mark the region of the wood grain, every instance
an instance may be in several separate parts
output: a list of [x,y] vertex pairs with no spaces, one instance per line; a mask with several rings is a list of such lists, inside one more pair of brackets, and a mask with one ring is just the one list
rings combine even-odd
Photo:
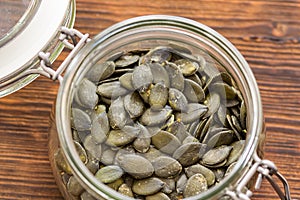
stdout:
[[[288,179],[293,200],[300,199],[300,43],[300,0],[294,0],[253,0],[249,1],[231,0],[175,0],[171,1],[159,0],[145,0],[141,1],[133,0],[77,0],[77,17],[75,27],[83,32],[88,32],[93,36],[114,23],[132,17],[151,14],[163,14],[183,16],[205,24],[213,28],[230,40],[241,52],[248,62],[256,77],[260,90],[263,104],[267,130],[267,136],[265,150],[265,157],[275,162],[281,173]],[[19,91],[9,96],[0,99],[0,199],[58,199],[62,199],[54,180],[48,159],[47,150],[47,133],[50,113],[59,85],[43,77],[39,77],[36,81]],[[261,189],[253,194],[255,200],[261,199],[268,200],[278,199],[270,186],[265,180]],[[58,66],[66,54],[62,54],[54,65]]]

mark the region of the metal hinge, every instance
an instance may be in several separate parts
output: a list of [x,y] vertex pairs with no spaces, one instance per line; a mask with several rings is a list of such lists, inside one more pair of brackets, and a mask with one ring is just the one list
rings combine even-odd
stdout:
[[[225,195],[229,196],[234,200],[250,200],[250,199],[252,195],[252,191],[248,190],[245,193],[245,187],[253,176],[257,173],[258,173],[258,175],[256,183],[254,189],[256,190],[260,188],[263,178],[267,179],[278,195],[281,200],[291,200],[289,186],[287,181],[279,172],[275,164],[272,162],[268,160],[264,160],[260,159],[256,153],[253,155],[254,163],[249,170],[241,180],[237,186],[234,190],[227,190]],[[280,181],[283,185],[284,193],[279,186],[273,178],[274,174]]]
[[[40,63],[40,68],[36,69],[31,69],[22,74],[22,76],[18,77],[20,79],[33,74],[39,74],[47,77],[53,80],[59,80],[59,82],[62,82],[63,78],[61,75],[75,56],[76,56],[78,52],[86,43],[90,41],[89,34],[83,34],[77,30],[75,29],[70,29],[65,27],[61,27],[61,33],[59,37],[59,40],[64,44],[66,48],[70,49],[71,51],[64,61],[63,61],[59,67],[55,70],[51,67],[50,56],[51,55],[49,52],[45,53],[46,52],[41,52],[39,53]],[[77,38],[79,39],[77,42]]]

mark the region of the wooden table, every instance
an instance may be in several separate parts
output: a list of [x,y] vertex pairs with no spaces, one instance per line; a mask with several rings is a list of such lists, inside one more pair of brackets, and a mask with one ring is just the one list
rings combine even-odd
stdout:
[[[229,39],[240,51],[249,63],[256,77],[261,93],[267,128],[267,137],[265,149],[265,158],[274,161],[281,172],[288,179],[293,199],[300,199],[300,43],[300,1],[294,0],[284,1],[254,0],[250,1],[230,0],[145,0],[141,1],[135,0],[77,0],[77,18],[75,27],[83,32],[88,32],[93,36],[114,23],[132,17],[151,14],[166,14],[187,17],[205,24],[211,27]],[[0,199],[62,199],[53,177],[48,159],[47,150],[48,125],[51,108],[56,96],[59,84],[40,76],[36,81],[19,91],[9,96],[0,99]],[[253,199],[273,200],[278,198],[265,180],[260,191],[255,192]],[[54,66],[58,66],[67,54],[63,53]]]

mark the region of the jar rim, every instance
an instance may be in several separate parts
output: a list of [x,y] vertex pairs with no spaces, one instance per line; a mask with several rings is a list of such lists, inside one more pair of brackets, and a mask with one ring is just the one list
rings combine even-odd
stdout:
[[[263,116],[260,96],[257,84],[254,76],[249,66],[244,58],[238,50],[226,39],[221,35],[212,29],[198,22],[188,19],[176,16],[160,15],[148,15],[129,19],[118,23],[106,29],[99,34],[80,51],[70,64],[68,68],[61,86],[58,93],[56,107],[56,120],[59,138],[61,146],[70,165],[75,175],[83,182],[84,186],[88,187],[90,192],[94,194],[100,194],[105,196],[103,185],[99,184],[95,177],[85,168],[83,163],[77,161],[80,161],[71,138],[70,110],[71,94],[71,90],[74,85],[74,77],[76,73],[80,73],[83,69],[79,69],[82,63],[93,49],[111,37],[120,33],[125,30],[130,30],[145,25],[158,25],[175,26],[183,29],[187,29],[198,34],[202,34],[208,39],[219,45],[226,53],[239,67],[245,82],[249,93],[245,95],[251,98],[250,105],[253,109],[251,120],[251,127],[248,131],[249,138],[245,146],[244,150],[232,172],[218,185],[211,188],[206,192],[187,199],[205,199],[210,198],[219,193],[224,192],[225,189],[230,187],[232,182],[237,179],[237,176],[241,174],[244,169],[248,167],[257,148],[259,140],[259,136],[263,130]],[[113,190],[114,197],[120,199],[124,199],[124,197]]]

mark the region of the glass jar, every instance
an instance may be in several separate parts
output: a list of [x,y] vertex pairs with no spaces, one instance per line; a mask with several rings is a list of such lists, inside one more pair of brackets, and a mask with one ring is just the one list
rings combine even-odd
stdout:
[[[65,161],[70,174],[76,178],[81,187],[98,199],[131,199],[113,190],[97,180],[91,172],[86,167],[77,153],[74,143],[71,128],[71,110],[74,94],[80,82],[88,71],[98,62],[105,61],[113,55],[122,51],[127,51],[138,49],[146,49],[171,44],[189,49],[193,53],[202,52],[213,60],[233,77],[244,98],[247,110],[247,135],[244,149],[231,173],[218,184],[207,191],[187,199],[201,200],[199,199],[218,199],[227,195],[234,199],[246,199],[251,196],[250,191],[243,193],[243,189],[258,170],[262,168],[272,169],[272,163],[259,159],[263,154],[263,147],[265,135],[263,112],[259,91],[253,73],[244,58],[234,46],[217,32],[206,26],[197,22],[183,18],[170,16],[144,16],[124,21],[110,27],[102,32],[85,45],[74,58],[69,65],[59,90],[55,106],[53,110],[50,130],[49,151],[49,155],[55,178],[60,189],[65,199],[75,199],[80,197],[75,197],[68,192],[66,185],[65,178],[56,164],[55,157],[58,151],[64,155]],[[254,184],[250,184],[250,189]],[[84,191],[80,189],[80,194]]]

